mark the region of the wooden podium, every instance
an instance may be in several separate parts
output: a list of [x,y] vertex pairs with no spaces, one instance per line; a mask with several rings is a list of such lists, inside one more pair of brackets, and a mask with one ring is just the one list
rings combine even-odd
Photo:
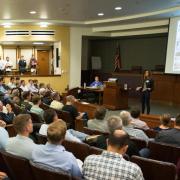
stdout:
[[118,82],[107,82],[106,80],[105,85],[103,97],[103,106],[104,106],[109,109],[114,110],[123,109],[127,109],[128,107],[128,90],[124,90],[119,84],[116,83]]

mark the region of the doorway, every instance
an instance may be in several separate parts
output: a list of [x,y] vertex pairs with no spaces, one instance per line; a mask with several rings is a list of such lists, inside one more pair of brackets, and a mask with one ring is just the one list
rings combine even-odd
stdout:
[[37,54],[38,66],[38,75],[49,75],[49,51],[47,50],[37,50]]

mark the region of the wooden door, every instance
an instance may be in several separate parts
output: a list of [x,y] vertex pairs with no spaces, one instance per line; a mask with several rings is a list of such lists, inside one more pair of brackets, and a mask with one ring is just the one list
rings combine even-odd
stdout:
[[38,75],[49,75],[49,63],[50,65],[49,60],[49,51],[47,50],[38,50],[37,53],[38,67]]

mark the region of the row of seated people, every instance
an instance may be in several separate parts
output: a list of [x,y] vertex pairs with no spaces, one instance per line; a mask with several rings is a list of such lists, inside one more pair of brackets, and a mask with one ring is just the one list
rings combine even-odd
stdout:
[[[29,115],[18,115],[13,122],[18,134],[17,136],[8,140],[5,148],[7,152],[29,159],[37,163],[48,165],[51,167],[58,168],[62,169],[74,175],[82,176],[81,172],[82,162],[78,160],[75,160],[74,156],[66,151],[62,145],[62,142],[66,135],[66,127],[65,123],[61,120],[56,120],[47,127],[46,131],[48,142],[46,145],[39,145],[34,144],[32,140],[28,138],[30,132],[32,132],[32,122]],[[130,139],[128,134],[122,129],[122,121],[119,117],[113,116],[108,119],[109,131],[110,134],[108,138],[107,145],[107,151],[103,151],[102,155],[91,155],[85,159],[82,172],[85,179],[108,179],[114,177],[118,178],[131,179],[143,179],[142,173],[139,167],[132,163],[125,160],[122,156],[127,151]],[[73,170],[77,172],[73,174]],[[79,162],[79,165],[75,162]],[[136,158],[134,160],[138,161]]]

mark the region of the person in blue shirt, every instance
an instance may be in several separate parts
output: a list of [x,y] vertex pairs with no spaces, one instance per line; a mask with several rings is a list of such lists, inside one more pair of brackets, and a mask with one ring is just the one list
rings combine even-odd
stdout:
[[90,87],[101,87],[103,85],[102,82],[99,81],[99,77],[97,76],[95,76],[95,81],[90,84]]
[[70,152],[66,151],[62,143],[65,137],[66,131],[67,129],[65,121],[60,120],[52,123],[48,126],[47,135],[48,142],[44,145],[40,145],[35,148],[34,149],[32,153],[32,158],[33,162],[38,163],[39,163],[53,167],[57,169],[60,169],[65,171],[69,173],[73,176],[79,177],[83,177],[79,167],[83,164],[81,161],[76,159],[74,155]]

